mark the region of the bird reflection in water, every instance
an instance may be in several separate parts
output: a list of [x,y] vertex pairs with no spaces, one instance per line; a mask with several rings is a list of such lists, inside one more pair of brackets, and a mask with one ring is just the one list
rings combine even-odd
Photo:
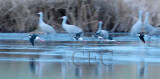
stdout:
[[80,67],[76,67],[75,70],[75,75],[80,79],[81,79],[81,68]]
[[36,63],[34,58],[31,58],[29,64],[30,69],[32,73],[36,73]]
[[139,68],[137,69],[139,69],[138,72],[139,72],[138,75],[139,73],[138,79],[147,79],[147,65],[143,63],[141,63]]

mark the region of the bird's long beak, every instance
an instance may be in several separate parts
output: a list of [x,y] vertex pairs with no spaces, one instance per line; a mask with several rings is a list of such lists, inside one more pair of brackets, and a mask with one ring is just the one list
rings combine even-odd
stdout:
[[41,41],[44,42],[46,40],[43,40],[38,37],[36,37],[36,39]]
[[80,41],[86,42],[87,40],[82,39],[84,38],[79,38]]
[[40,15],[39,13],[35,13],[35,14]]
[[62,17],[57,18],[60,19],[62,19]]
[[140,36],[140,34],[135,34],[138,36]]
[[46,41],[39,38],[38,40],[39,40],[43,42]]

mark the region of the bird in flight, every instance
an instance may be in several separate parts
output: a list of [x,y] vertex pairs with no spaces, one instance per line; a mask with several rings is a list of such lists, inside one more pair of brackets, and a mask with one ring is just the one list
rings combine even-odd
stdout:
[[145,37],[144,33],[137,33],[137,34],[142,42],[145,43],[145,42],[144,35]]
[[32,44],[33,47],[34,45],[34,40],[36,39],[41,41],[45,41],[41,39],[37,36],[39,35],[33,34],[31,35],[29,35],[29,39],[31,44]]

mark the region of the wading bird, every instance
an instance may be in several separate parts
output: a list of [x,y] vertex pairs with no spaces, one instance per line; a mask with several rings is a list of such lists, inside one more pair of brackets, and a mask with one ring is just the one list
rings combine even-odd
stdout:
[[146,12],[145,15],[144,25],[144,29],[147,34],[151,36],[159,36],[160,34],[160,27],[156,27],[158,28],[152,26],[151,23],[150,25],[148,19],[149,21],[149,12]]
[[47,34],[54,34],[55,36],[56,32],[53,27],[47,24],[43,21],[43,12],[38,12],[40,13],[36,13],[40,15],[39,22],[39,26],[42,31]]
[[98,34],[105,39],[108,39],[109,35],[109,34],[107,30],[102,30],[102,26],[103,22],[101,21],[99,21],[99,26],[97,31],[96,34]]
[[151,32],[150,31],[148,35],[153,36],[160,36],[160,27],[155,28],[155,26]]
[[[71,34],[75,34],[75,36],[79,35],[78,36],[82,34],[83,32],[84,31],[80,28],[74,25],[70,25],[66,23],[67,21],[67,16],[62,16],[64,17],[60,17],[63,19],[62,23],[62,27],[66,32]],[[73,37],[74,37],[74,36],[73,35]]]
[[139,12],[139,16],[137,22],[132,26],[131,31],[130,30],[131,35],[135,35],[140,32],[143,25],[142,20],[142,13],[144,12],[140,11]]
[[155,28],[150,24],[149,23],[149,12],[146,12],[145,15],[145,19],[143,25],[144,23],[144,30],[146,34],[147,34],[153,30]]
[[39,35],[34,34],[33,35],[29,35],[30,40],[29,38],[31,44],[34,46],[34,40],[36,39],[41,41],[45,41],[41,39],[37,36]]
[[121,43],[114,40],[113,39],[110,35],[109,37],[109,34],[107,30],[102,30],[102,26],[103,22],[101,21],[99,21],[99,26],[97,31],[95,35],[91,35],[95,38],[97,38],[103,40],[104,42],[108,42],[112,41],[113,43],[113,41],[117,43]]

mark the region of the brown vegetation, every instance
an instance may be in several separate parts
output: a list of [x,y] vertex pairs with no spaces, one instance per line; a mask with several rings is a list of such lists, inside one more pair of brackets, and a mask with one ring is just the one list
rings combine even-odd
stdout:
[[85,32],[95,32],[97,29],[99,19],[100,20],[104,21],[103,28],[104,29],[106,29],[112,32],[128,32],[130,29],[132,25],[137,19],[138,14],[138,10],[142,10],[151,12],[150,20],[151,22],[154,26],[158,26],[160,21],[160,16],[159,12],[160,10],[158,10],[160,1],[158,0],[0,0],[0,32],[29,32],[34,31],[37,29],[38,25],[38,21],[39,17],[35,14],[39,11],[43,11],[44,13],[44,21],[49,24],[53,26],[56,30],[58,32],[63,32],[63,30],[61,27],[61,20],[58,18],[65,15],[68,16],[68,23],[76,25],[83,28]]

